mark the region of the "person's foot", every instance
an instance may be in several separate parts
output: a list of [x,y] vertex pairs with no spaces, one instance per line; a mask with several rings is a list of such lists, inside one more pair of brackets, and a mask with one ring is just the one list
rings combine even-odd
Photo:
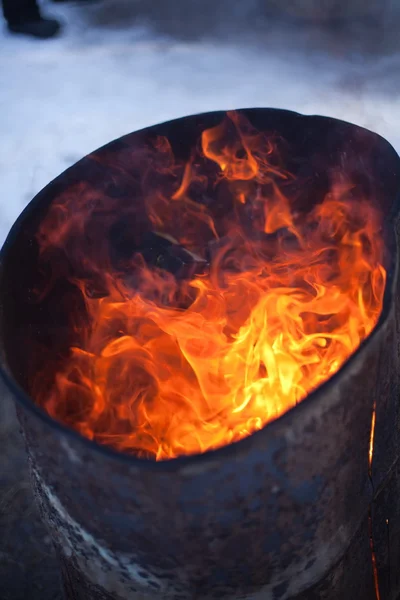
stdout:
[[73,3],[80,3],[82,4],[96,2],[100,0],[52,0],[54,4],[55,3],[68,3],[66,2]]
[[60,23],[56,20],[39,17],[38,19],[28,21],[14,24],[10,23],[8,25],[9,31],[16,34],[21,34],[31,36],[36,38],[45,39],[51,38],[57,35],[61,29]]

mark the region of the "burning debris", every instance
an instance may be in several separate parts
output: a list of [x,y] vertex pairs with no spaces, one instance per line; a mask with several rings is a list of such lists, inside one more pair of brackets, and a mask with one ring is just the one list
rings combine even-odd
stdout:
[[[168,138],[158,139],[151,153],[151,167],[141,183],[148,220],[146,232],[130,231],[124,220],[124,209],[113,209],[106,198],[98,198],[81,207],[73,195],[52,204],[38,234],[44,259],[53,251],[63,252],[70,267],[70,281],[81,291],[87,318],[69,355],[53,373],[39,373],[34,383],[34,396],[47,412],[89,438],[139,456],[159,460],[206,451],[236,441],[265,426],[304,399],[306,395],[334,374],[371,331],[380,316],[386,275],[383,265],[380,215],[370,201],[358,196],[351,182],[340,174],[320,203],[311,199],[307,210],[299,210],[288,191],[293,177],[280,166],[279,150],[268,135],[256,131],[244,117],[231,112],[220,124],[201,133],[201,146],[184,165],[174,157]],[[208,203],[211,189],[217,202]],[[131,207],[125,205],[127,223]],[[102,294],[89,293],[93,286]],[[115,233],[111,244],[109,230]]]

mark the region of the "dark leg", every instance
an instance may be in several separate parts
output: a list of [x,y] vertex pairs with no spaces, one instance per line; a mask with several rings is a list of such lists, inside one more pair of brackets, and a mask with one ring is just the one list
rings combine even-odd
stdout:
[[60,30],[60,24],[55,19],[47,19],[42,17],[36,0],[0,0],[2,3],[4,16],[8,24],[9,31],[13,33],[31,36],[36,38],[45,39],[55,36]]
[[2,0],[3,10],[4,16],[7,22],[11,25],[23,23],[29,21],[34,21],[40,18],[39,8],[36,0]]

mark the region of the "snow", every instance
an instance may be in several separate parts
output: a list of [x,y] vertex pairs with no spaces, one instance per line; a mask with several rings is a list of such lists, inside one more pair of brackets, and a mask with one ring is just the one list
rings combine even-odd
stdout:
[[88,152],[121,135],[142,127],[169,119],[202,111],[251,106],[270,106],[286,108],[309,114],[318,113],[336,117],[365,126],[383,135],[400,151],[400,53],[365,54],[338,51],[325,44],[320,48],[308,43],[306,34],[299,38],[274,32],[266,42],[259,34],[238,37],[217,35],[204,39],[183,40],[155,31],[154,26],[139,21],[107,27],[94,18],[99,6],[45,6],[47,12],[61,16],[66,23],[64,35],[56,40],[38,41],[10,35],[4,27],[0,32],[0,174],[2,194],[0,202],[0,243],[27,202],[49,181]]

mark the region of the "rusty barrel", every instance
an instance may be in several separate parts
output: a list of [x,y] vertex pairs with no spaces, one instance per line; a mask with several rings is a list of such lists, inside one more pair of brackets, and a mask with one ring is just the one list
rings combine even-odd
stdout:
[[[67,304],[61,299],[45,309],[32,302],[32,291],[41,275],[38,265],[37,229],[49,204],[69,187],[83,184],[94,193],[115,197],[137,196],[136,180],[129,167],[136,151],[157,135],[167,136],[175,153],[187,158],[202,131],[219,123],[225,113],[217,112],[187,117],[132,133],[92,153],[54,180],[32,200],[13,227],[1,251],[0,276],[1,374],[16,403],[27,449],[35,495],[59,557],[66,595],[69,600],[199,599],[306,600],[355,600],[395,600],[400,591],[399,423],[399,376],[398,219],[400,176],[400,159],[387,141],[370,131],[338,120],[273,109],[245,109],[241,111],[258,130],[270,132],[286,140],[292,159],[288,168],[303,181],[307,181],[308,193],[323,194],[328,189],[327,170],[345,166],[366,197],[373,198],[385,215],[385,265],[388,275],[382,314],[373,332],[337,373],[294,408],[263,429],[241,441],[204,454],[154,462],[119,453],[88,440],[54,420],[34,404],[30,396],[28,372],[31,365],[43,359],[35,354],[33,341],[39,337],[58,353],[68,338]],[[370,468],[371,420],[376,407],[372,468]]]

